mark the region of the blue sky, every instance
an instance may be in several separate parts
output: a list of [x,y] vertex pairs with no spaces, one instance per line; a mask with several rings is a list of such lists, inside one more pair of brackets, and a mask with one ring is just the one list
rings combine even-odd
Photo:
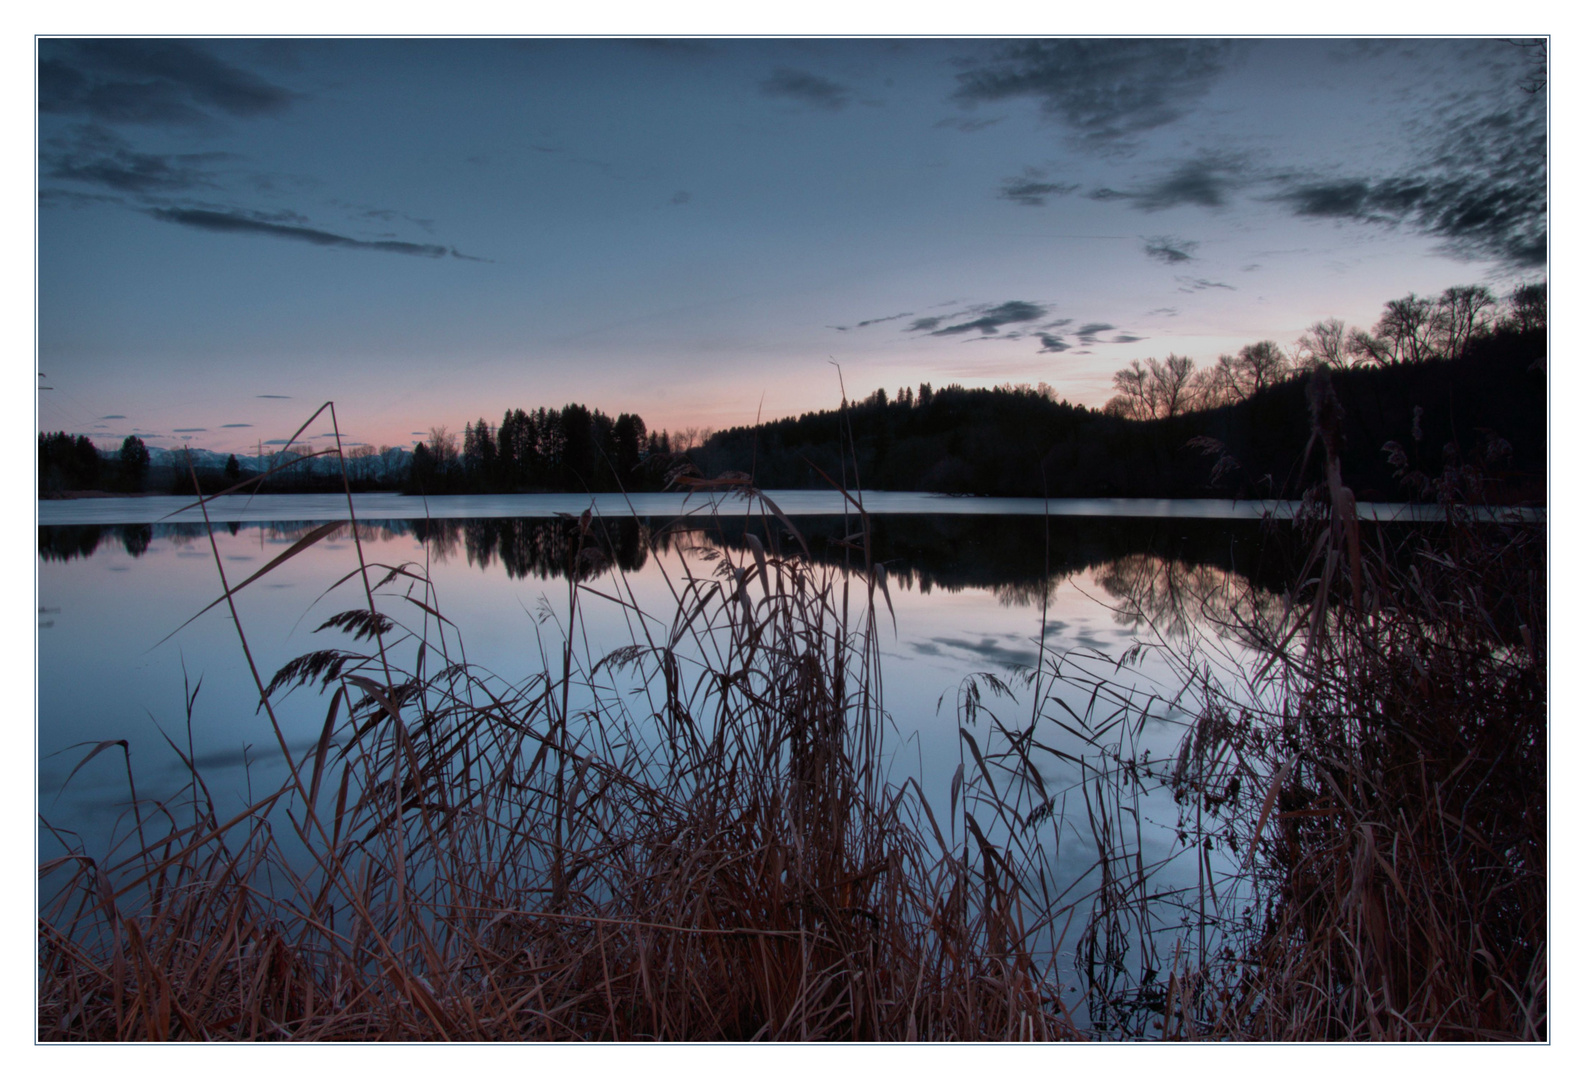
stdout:
[[838,362],[850,394],[930,383],[1048,383],[1071,402],[1102,405],[1114,371],[1132,359],[1182,352],[1204,363],[1255,339],[1290,344],[1312,321],[1332,315],[1368,327],[1386,299],[1476,281],[1500,291],[1544,275],[1546,95],[1530,93],[1536,53],[1500,39],[1307,40],[249,40],[41,40],[38,51],[38,303],[39,425],[115,442],[134,431],[154,445],[239,450],[288,434],[322,401],[334,398],[349,440],[406,445],[431,426],[570,401],[641,414],[651,427],[724,426],[835,405]]

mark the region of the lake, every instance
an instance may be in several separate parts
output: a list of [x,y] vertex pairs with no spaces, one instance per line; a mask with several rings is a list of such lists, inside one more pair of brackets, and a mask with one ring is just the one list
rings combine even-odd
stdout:
[[[1064,718],[1097,714],[1089,672],[1135,703],[1138,719],[1108,737],[1155,761],[1174,757],[1190,716],[1177,700],[1184,683],[1182,662],[1168,646],[1198,639],[1234,671],[1247,654],[1225,629],[1235,601],[1276,603],[1288,571],[1263,540],[1274,525],[1251,503],[1087,500],[1047,507],[1040,501],[864,493],[871,522],[867,563],[834,493],[769,492],[785,519],[747,515],[739,499],[670,496],[594,497],[594,526],[610,565],[586,569],[574,638],[590,662],[635,639],[634,611],[601,597],[621,591],[641,610],[669,622],[678,581],[715,573],[720,557],[751,559],[746,533],[834,568],[884,565],[887,588],[876,600],[889,767],[896,782],[912,775],[935,807],[947,808],[965,752],[959,730],[972,683],[984,708],[965,727],[987,752],[997,744],[997,726],[1029,728],[1036,702],[1026,676],[1043,663],[1071,677],[1040,714],[1041,741],[1079,760],[1094,752]],[[223,814],[278,786],[286,772],[225,603],[204,609],[222,595],[220,572],[236,587],[325,523],[346,520],[346,499],[327,495],[218,499],[207,527],[178,497],[41,502],[38,552],[40,852],[44,859],[80,845],[93,854],[132,834],[127,769],[119,747],[78,765],[102,741],[125,740],[144,808],[177,797],[190,779],[183,754],[194,762]],[[426,568],[447,649],[506,686],[519,685],[559,657],[570,602],[566,570],[587,495],[449,497],[422,499],[357,495],[357,535],[345,524],[237,591],[241,628],[264,681],[294,657],[351,640],[319,626],[340,611],[366,606],[356,571],[359,545],[366,563]],[[1146,864],[1166,863],[1177,849],[1177,811],[1169,792],[1155,788],[1137,805],[1137,845]],[[274,696],[289,753],[310,752],[324,724],[328,699],[309,687]],[[1076,811],[1051,854],[1053,879],[1082,898],[1097,850],[1089,827]],[[387,587],[379,607],[400,624],[437,633],[431,614]],[[1041,767],[1046,790],[1080,798],[1080,769],[1052,756]],[[1186,872],[1168,865],[1162,887]]]

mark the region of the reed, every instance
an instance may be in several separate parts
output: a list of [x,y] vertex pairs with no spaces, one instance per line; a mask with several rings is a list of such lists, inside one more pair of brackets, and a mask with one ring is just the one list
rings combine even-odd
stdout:
[[[1193,888],[1148,889],[1151,872],[1109,875],[1084,939],[1113,959],[1091,982],[1091,1013],[1133,1036],[1275,1040],[1545,1040],[1547,1036],[1547,919],[1546,537],[1544,524],[1516,517],[1495,521],[1458,503],[1468,469],[1449,467],[1442,526],[1409,532],[1365,531],[1336,469],[1335,438],[1341,413],[1323,376],[1311,390],[1316,442],[1328,474],[1296,539],[1302,544],[1297,584],[1277,604],[1246,586],[1179,600],[1218,614],[1224,629],[1256,658],[1231,664],[1190,649],[1178,653],[1183,700],[1192,716],[1175,762],[1151,764],[1114,739],[1090,769],[1098,796],[1148,788],[1171,792],[1178,807],[1179,850],[1170,858],[1196,868]],[[1103,863],[1123,868],[1139,857],[1144,844],[1098,834]],[[1163,899],[1188,918],[1162,919]]]
[[[141,830],[131,853],[105,859],[78,852],[41,867],[40,1039],[524,1040],[1047,1039],[1074,1036],[1037,943],[1047,927],[1000,852],[975,860],[940,832],[916,782],[893,786],[883,771],[885,732],[879,673],[877,604],[889,604],[880,568],[824,569],[750,536],[748,552],[696,551],[669,580],[676,605],[665,619],[641,612],[594,519],[584,514],[569,552],[566,606],[548,613],[539,672],[510,684],[468,665],[456,630],[439,611],[424,568],[365,563],[337,587],[355,591],[357,603],[319,628],[348,640],[298,658],[260,686],[261,705],[287,751],[270,702],[297,687],[315,685],[330,698],[320,739],[279,788],[223,821],[192,763],[187,805],[139,804]],[[579,648],[583,605],[614,603],[632,616],[633,642],[604,656]],[[767,522],[780,513],[759,497]]]

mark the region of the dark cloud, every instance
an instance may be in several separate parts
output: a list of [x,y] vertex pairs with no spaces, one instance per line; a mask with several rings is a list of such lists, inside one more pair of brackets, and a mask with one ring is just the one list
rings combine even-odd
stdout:
[[300,241],[320,246],[347,248],[435,258],[446,257],[469,258],[446,246],[387,240],[368,241],[312,228],[262,221],[245,213],[176,208],[156,209],[147,211],[154,219],[213,232],[263,235]]
[[267,399],[290,400],[290,397],[286,395],[270,394],[261,394],[255,396],[262,399]]
[[1145,237],[1144,253],[1150,258],[1168,265],[1172,265],[1190,261],[1194,258],[1192,252],[1198,246],[1197,242],[1184,240],[1171,236]]
[[[1024,301],[1010,301],[985,310],[974,319],[931,331],[934,336],[962,334],[975,329],[986,335],[997,334],[1004,325],[1033,321],[1043,317],[1047,314],[1048,308]],[[913,328],[928,320],[917,320]]]
[[1160,316],[1167,317],[1176,317],[1179,313],[1179,309],[1170,307],[1164,307],[1162,308],[1154,309],[1146,313],[1145,317],[1148,318]]
[[285,439],[273,439],[271,440],[264,440],[262,445],[281,446],[290,445],[290,441]]
[[791,68],[778,67],[771,76],[760,83],[761,92],[767,97],[784,97],[801,102],[812,107],[835,111],[844,107],[850,102],[850,91],[845,87],[821,76]]
[[670,197],[669,202],[672,205],[683,205],[691,201],[692,197],[691,193],[685,190],[679,190]]
[[1081,344],[1086,346],[1096,344],[1099,334],[1117,329],[1110,323],[1092,322],[1083,325],[1073,332],[1078,338]]
[[[850,329],[857,329],[905,318],[912,316],[913,312],[905,312],[888,316],[869,319],[858,322],[853,327],[837,326],[831,328],[841,331],[846,331]],[[934,320],[932,326],[940,321]],[[908,329],[916,329],[916,326],[912,326]]]
[[922,317],[917,319],[906,328],[906,332],[927,331],[934,331],[946,317]]
[[87,116],[104,122],[155,125],[189,125],[206,123],[220,116],[242,119],[279,114],[286,110],[298,95],[218,58],[194,43],[176,40],[117,39],[48,42],[42,46],[38,74],[39,109],[46,113]]
[[1182,205],[1192,205],[1214,209],[1225,205],[1232,192],[1247,183],[1242,164],[1229,158],[1201,157],[1180,163],[1168,173],[1134,190],[1125,191],[1109,188],[1099,188],[1090,192],[1088,198],[1100,201],[1129,201],[1138,209],[1149,211],[1163,210]]
[[1234,290],[1235,287],[1225,283],[1216,282],[1203,278],[1197,278],[1179,275],[1174,279],[1180,284],[1178,291],[1187,293],[1207,290],[1213,288]]
[[1042,343],[1041,353],[1058,353],[1066,351],[1072,347],[1060,336],[1042,332],[1037,335]]
[[893,315],[861,321],[855,325],[860,328],[871,325],[892,321],[899,319],[908,317],[914,313],[909,312],[906,312]]
[[184,428],[180,429],[172,429],[174,434],[186,434],[206,432],[208,428]]
[[119,420],[128,418],[122,414],[111,414],[98,418],[101,420]]
[[1523,105],[1516,109],[1456,118],[1446,126],[1417,168],[1402,175],[1379,178],[1282,179],[1274,199],[1299,216],[1342,219],[1393,226],[1404,225],[1440,239],[1456,256],[1493,258],[1517,268],[1544,266],[1547,256],[1547,133],[1541,104]]
[[1238,47],[1235,43],[1206,40],[1135,40],[1076,40],[1019,42],[1004,47],[988,62],[959,74],[958,101],[969,104],[1029,96],[1039,101],[1045,114],[1066,124],[1077,144],[1100,151],[1128,145],[1132,137],[1177,121],[1210,89]]
[[231,155],[214,153],[194,154],[157,154],[138,151],[118,135],[99,125],[90,124],[75,126],[69,134],[51,139],[40,154],[40,173],[52,179],[81,183],[123,194],[141,194],[192,190],[217,186],[216,175],[208,166],[221,161],[232,160]]
[[1078,189],[1079,185],[1050,182],[1046,181],[1044,170],[1026,169],[1023,176],[1004,179],[997,197],[1029,206],[1044,206],[1048,197],[1067,195]]
[[1113,343],[1124,344],[1147,340],[1144,337],[1126,333],[1120,333],[1113,338]]
[[248,423],[226,423],[228,424],[219,425],[223,428],[248,428],[254,426]]

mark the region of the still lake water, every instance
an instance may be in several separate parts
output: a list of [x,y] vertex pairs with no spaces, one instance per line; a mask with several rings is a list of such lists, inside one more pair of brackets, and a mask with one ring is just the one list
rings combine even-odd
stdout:
[[[1029,726],[1033,702],[1021,675],[1045,659],[1100,672],[1150,705],[1134,746],[1158,759],[1175,754],[1188,716],[1174,701],[1183,678],[1154,645],[1198,630],[1215,640],[1215,599],[1252,580],[1274,596],[1286,584],[1262,556],[1263,508],[1255,504],[1092,500],[1044,502],[865,493],[872,520],[872,559],[885,565],[894,615],[881,614],[882,685],[893,776],[917,776],[932,805],[946,807],[952,775],[963,759],[958,702],[967,680],[984,671],[1012,685],[1013,699],[985,694],[988,709],[1008,725]],[[191,754],[223,814],[278,786],[285,770],[224,603],[187,622],[221,594],[215,554],[232,585],[255,573],[323,522],[346,519],[346,499],[332,496],[265,496],[211,504],[212,531],[177,498],[82,500],[39,504],[38,777],[41,858],[81,845],[94,854],[131,828],[126,770],[119,751],[102,754],[72,774],[94,743],[125,738],[144,805],[178,795],[189,776],[172,744]],[[425,502],[392,496],[357,496],[358,538],[369,563],[427,565],[440,609],[458,627],[468,662],[514,685],[545,669],[544,656],[557,656],[567,609],[566,548],[576,524],[564,517],[590,507],[589,496],[449,497]],[[746,526],[786,552],[796,544],[781,522],[746,521],[742,500],[663,495],[593,499],[616,564],[642,608],[668,620],[675,605],[666,577],[710,573],[712,548],[743,557]],[[238,592],[238,615],[264,680],[293,658],[318,648],[351,647],[348,637],[315,629],[336,612],[365,605],[356,583],[325,592],[358,566],[353,535],[344,527]],[[770,492],[818,560],[842,566],[841,538],[857,528],[831,492]],[[633,639],[623,610],[586,595],[577,634],[593,659]],[[329,698],[300,688],[277,705],[293,754],[313,747]],[[1175,839],[1171,797],[1156,795],[1144,808],[1146,861],[1169,855]],[[1095,857],[1086,830],[1074,824],[1058,855],[1058,873],[1077,880]],[[1054,758],[1042,773],[1050,791],[1073,787],[1080,775]],[[381,610],[409,626],[424,615],[393,594]],[[1087,748],[1053,724],[1041,739],[1078,756]],[[1063,690],[1068,706],[1083,714],[1087,689]],[[1237,642],[1223,639],[1224,661],[1236,666],[1243,654]],[[974,730],[984,746],[990,721],[982,716]]]

